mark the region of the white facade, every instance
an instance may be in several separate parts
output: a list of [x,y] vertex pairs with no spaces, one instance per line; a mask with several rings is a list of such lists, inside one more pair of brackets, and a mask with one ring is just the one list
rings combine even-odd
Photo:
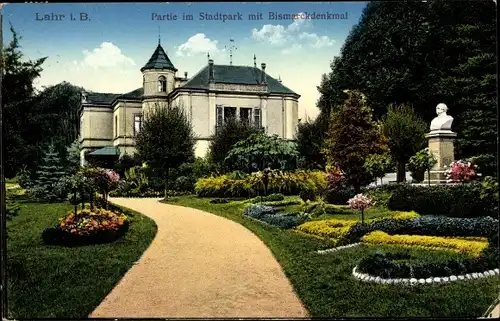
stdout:
[[261,69],[245,66],[215,65],[212,60],[190,80],[185,72],[184,77],[176,77],[177,70],[173,66],[159,44],[147,65],[142,68],[143,76],[143,87],[123,95],[115,94],[82,93],[81,120],[82,164],[86,152],[109,146],[116,146],[120,154],[132,154],[136,151],[134,137],[140,129],[142,118],[151,106],[168,104],[184,109],[191,122],[197,140],[195,150],[196,157],[204,157],[208,149],[210,138],[227,117],[235,116],[247,120],[264,129],[267,134],[275,134],[283,138],[291,140],[295,138],[298,122],[298,100],[300,96],[281,84],[281,82],[267,75],[263,63]]

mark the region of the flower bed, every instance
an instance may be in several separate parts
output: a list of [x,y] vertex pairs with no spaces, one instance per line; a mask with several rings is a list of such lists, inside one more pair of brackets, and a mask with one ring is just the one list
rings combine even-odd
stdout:
[[81,210],[76,213],[71,212],[68,216],[61,218],[59,224],[54,228],[48,228],[43,231],[42,238],[46,244],[71,246],[112,242],[122,236],[128,229],[129,224],[128,219],[125,215],[115,213],[111,211],[98,208],[92,210],[88,209]]
[[365,258],[360,261],[357,269],[361,272],[374,276],[382,278],[409,278],[424,279],[438,277],[449,277],[453,275],[461,275],[473,273],[481,273],[498,268],[499,251],[498,246],[490,246],[482,252],[481,256],[472,258],[464,257],[448,260],[441,262],[424,262],[420,261],[412,262],[407,260],[412,258],[408,253],[403,252],[391,254],[381,253],[376,253]]
[[287,229],[292,228],[303,223],[307,219],[308,215],[305,213],[300,213],[276,214],[275,208],[271,206],[262,205],[258,204],[251,204],[244,210],[244,215],[252,219],[260,221],[269,225],[272,225],[283,229]]
[[377,230],[385,232],[391,235],[420,235],[450,237],[484,237],[489,238],[498,234],[498,220],[489,217],[471,218],[454,218],[443,216],[420,216],[420,217],[405,219],[398,219],[390,218],[388,219],[374,220],[370,223],[366,224],[359,223],[352,227],[349,232],[343,240],[346,244],[359,242],[364,235]]
[[410,235],[390,235],[381,231],[374,231],[362,237],[362,242],[373,244],[395,244],[430,247],[451,250],[462,253],[468,253],[474,256],[479,256],[488,246],[488,242],[449,238],[432,236]]
[[327,238],[331,238],[338,239],[343,238],[349,231],[351,227],[357,223],[356,221],[341,220],[333,219],[323,220],[306,222],[296,227],[297,230],[306,233]]

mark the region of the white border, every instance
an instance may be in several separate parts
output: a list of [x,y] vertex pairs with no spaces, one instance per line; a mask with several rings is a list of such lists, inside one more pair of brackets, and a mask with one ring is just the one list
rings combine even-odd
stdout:
[[335,247],[337,248],[332,248],[324,250],[321,250],[315,251],[319,254],[325,254],[333,252],[335,252],[342,249],[349,248],[357,246],[364,244],[360,242],[361,243],[353,243],[345,246]]
[[478,279],[498,275],[500,274],[499,268],[479,273],[471,273],[457,276],[453,275],[448,277],[436,277],[424,279],[420,279],[412,278],[386,279],[376,276],[377,277],[366,274],[357,272],[357,266],[355,266],[352,271],[353,276],[357,279],[361,281],[370,283],[387,284],[407,284],[411,285],[441,283],[447,283],[454,282],[462,280],[467,280]]

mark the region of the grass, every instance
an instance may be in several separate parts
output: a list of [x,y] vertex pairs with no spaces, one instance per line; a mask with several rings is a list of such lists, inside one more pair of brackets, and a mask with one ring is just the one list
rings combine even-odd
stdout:
[[127,211],[132,215],[130,229],[124,237],[112,243],[71,248],[43,245],[41,235],[44,228],[54,226],[60,217],[72,210],[73,206],[67,203],[42,204],[22,202],[19,215],[7,223],[7,280],[8,284],[7,299],[9,318],[33,319],[38,318],[86,318],[101,302],[149,245],[156,233],[156,226],[154,222],[141,214]]
[[[498,276],[466,282],[412,287],[403,287],[395,285],[368,284],[357,281],[351,275],[352,269],[364,257],[380,248],[386,249],[395,248],[386,246],[367,246],[355,247],[330,254],[318,255],[315,250],[327,247],[328,241],[287,230],[267,226],[246,218],[242,214],[245,204],[240,203],[218,204],[209,204],[210,199],[203,199],[191,196],[166,201],[178,205],[200,209],[230,219],[243,225],[257,235],[271,250],[311,315],[316,317],[480,317],[498,295],[498,285],[500,280]],[[412,255],[436,259],[436,251],[426,251],[419,249],[412,249]],[[382,211],[374,211],[369,215],[373,218],[383,215]],[[334,219],[342,216],[333,215]]]

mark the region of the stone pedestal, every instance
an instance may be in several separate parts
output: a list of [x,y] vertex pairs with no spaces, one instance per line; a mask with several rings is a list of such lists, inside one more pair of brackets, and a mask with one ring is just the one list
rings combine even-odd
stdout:
[[[431,170],[430,173],[430,178],[431,184],[442,184],[446,183],[446,172],[450,165],[454,160],[454,139],[458,135],[450,130],[434,130],[427,134],[429,151],[433,154],[437,161],[437,162]],[[424,181],[428,182],[427,173]]]

